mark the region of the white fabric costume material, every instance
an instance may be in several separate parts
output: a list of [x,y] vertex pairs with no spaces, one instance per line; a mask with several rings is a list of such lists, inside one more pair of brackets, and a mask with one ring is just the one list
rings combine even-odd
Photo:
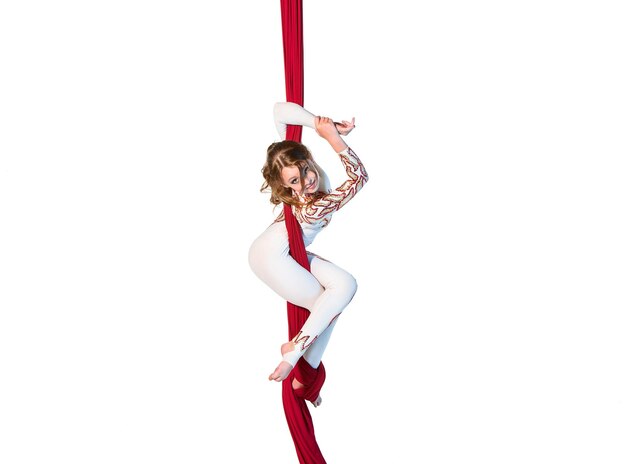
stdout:
[[[285,300],[309,310],[310,314],[302,329],[292,340],[296,346],[295,350],[284,355],[283,359],[293,366],[302,355],[312,367],[318,368],[337,318],[353,297],[357,288],[356,280],[351,274],[335,265],[311,253],[307,252],[311,273],[299,265],[289,254],[288,236],[282,212],[273,223],[253,242],[249,251],[249,263],[255,274]],[[367,173],[356,154],[349,147],[338,153],[346,170],[347,178],[340,186],[305,207],[291,207],[294,215],[302,227],[305,247],[310,246],[318,232],[328,225],[333,213],[346,204],[362,187],[368,179]],[[275,123],[282,140],[286,133],[286,124],[301,125],[314,128],[314,116],[299,105],[292,103],[277,103],[274,108]]]
[[309,112],[301,106],[295,103],[289,102],[280,102],[275,103],[273,112],[274,116],[274,121],[281,140],[286,140],[287,125],[297,125],[315,128],[315,115]]

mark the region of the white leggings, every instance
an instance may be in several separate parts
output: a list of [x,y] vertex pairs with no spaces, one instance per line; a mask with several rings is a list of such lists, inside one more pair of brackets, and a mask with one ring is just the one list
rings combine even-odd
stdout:
[[249,263],[254,273],[280,296],[285,300],[311,311],[299,334],[291,340],[296,344],[296,349],[284,355],[283,359],[293,366],[302,355],[313,368],[318,367],[329,340],[338,316],[353,298],[358,285],[352,275],[332,263],[308,252],[311,273],[299,265],[289,254],[286,226],[284,221],[271,224],[253,243],[249,251]]

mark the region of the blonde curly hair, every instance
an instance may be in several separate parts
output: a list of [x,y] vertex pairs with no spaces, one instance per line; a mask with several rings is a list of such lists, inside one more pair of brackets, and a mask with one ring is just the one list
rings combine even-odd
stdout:
[[268,147],[266,161],[262,169],[262,173],[264,180],[261,188],[261,192],[270,192],[270,202],[275,205],[283,203],[296,206],[304,206],[309,203],[326,194],[322,189],[309,197],[303,202],[294,192],[291,188],[284,185],[282,177],[282,168],[287,167],[296,166],[300,173],[300,178],[302,189],[304,191],[305,172],[305,168],[312,169],[316,174],[322,187],[322,174],[323,172],[314,160],[308,148],[304,145],[298,142],[289,140],[273,143]]

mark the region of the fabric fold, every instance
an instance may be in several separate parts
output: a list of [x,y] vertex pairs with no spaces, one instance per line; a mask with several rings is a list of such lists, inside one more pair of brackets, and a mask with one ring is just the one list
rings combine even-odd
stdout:
[[[285,415],[300,464],[326,464],[315,437],[313,422],[305,401],[321,390],[326,374],[322,362],[316,370],[308,364],[305,359],[301,358],[288,377],[282,383],[282,396]],[[303,41],[303,19],[302,0],[281,0],[281,12],[286,94],[286,101],[296,103],[303,106],[304,92]],[[294,216],[290,205],[284,204],[285,225],[287,229],[291,256],[302,266],[310,271],[307,255],[302,236],[302,229]],[[287,301],[287,307],[289,340],[293,339],[304,324],[310,313],[306,310]],[[287,125],[286,139],[301,142],[302,126]],[[296,393],[292,386],[294,376],[305,385],[305,391]]]

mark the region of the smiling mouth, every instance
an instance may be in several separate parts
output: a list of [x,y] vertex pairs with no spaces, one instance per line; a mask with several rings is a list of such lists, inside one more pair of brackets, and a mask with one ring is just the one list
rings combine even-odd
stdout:
[[306,186],[306,189],[310,189],[314,187],[315,185],[316,187],[317,181],[314,181],[314,182]]

